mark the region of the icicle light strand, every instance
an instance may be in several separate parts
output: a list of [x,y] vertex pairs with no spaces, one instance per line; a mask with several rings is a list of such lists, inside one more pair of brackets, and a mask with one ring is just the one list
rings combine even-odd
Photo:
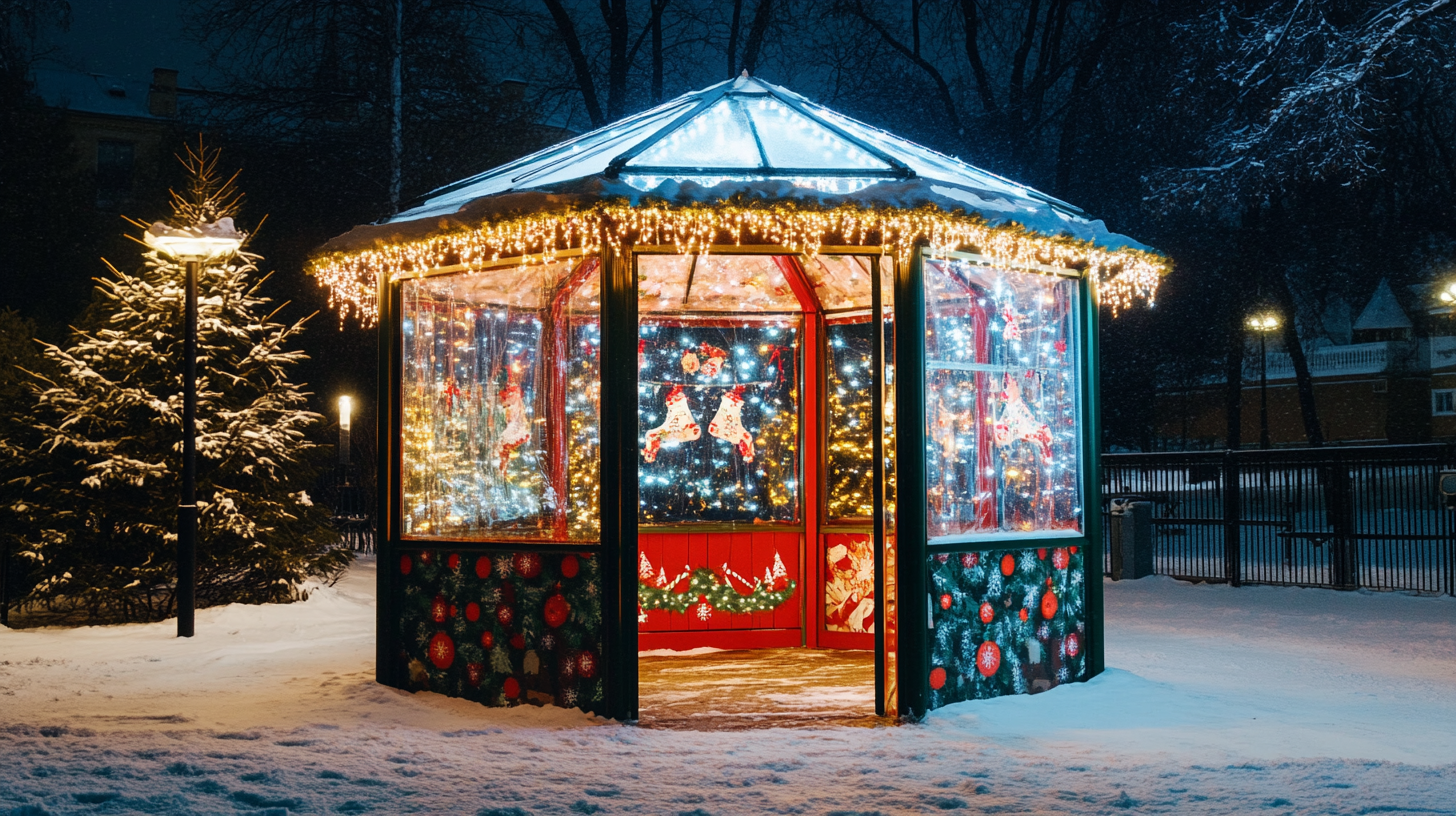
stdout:
[[372,326],[379,316],[376,303],[379,275],[392,280],[414,277],[444,265],[482,266],[515,257],[523,264],[548,263],[565,251],[599,252],[604,242],[615,251],[633,244],[674,246],[681,254],[707,253],[713,244],[761,243],[781,246],[813,258],[828,239],[845,246],[887,246],[897,259],[908,258],[916,242],[924,238],[935,255],[970,248],[996,263],[1017,266],[1038,265],[1082,269],[1094,280],[1098,300],[1116,315],[1140,298],[1151,304],[1168,261],[1157,254],[1132,249],[1108,250],[1074,238],[1041,236],[1016,226],[991,227],[977,217],[944,212],[929,206],[913,210],[864,208],[848,205],[826,210],[812,210],[784,204],[756,208],[731,203],[708,207],[632,206],[610,203],[587,208],[515,218],[442,235],[353,252],[334,253],[314,258],[310,271],[330,292],[330,303],[344,319],[356,315],[364,326]]

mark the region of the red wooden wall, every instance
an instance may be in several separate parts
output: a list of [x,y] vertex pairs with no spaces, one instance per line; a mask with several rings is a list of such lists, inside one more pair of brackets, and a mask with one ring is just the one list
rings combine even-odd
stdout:
[[[766,569],[772,568],[776,551],[797,588],[793,596],[771,612],[735,614],[714,610],[707,620],[700,619],[695,605],[683,614],[661,609],[646,611],[646,620],[639,623],[639,649],[744,648],[764,648],[803,645],[803,608],[806,591],[801,554],[802,532],[752,531],[746,532],[662,533],[643,532],[639,537],[639,549],[656,571],[664,570],[669,580],[697,568],[708,567],[723,577],[723,564],[750,582],[763,578]],[[735,590],[747,595],[748,588],[735,579],[729,579]],[[674,590],[685,591],[687,582],[684,577]]]

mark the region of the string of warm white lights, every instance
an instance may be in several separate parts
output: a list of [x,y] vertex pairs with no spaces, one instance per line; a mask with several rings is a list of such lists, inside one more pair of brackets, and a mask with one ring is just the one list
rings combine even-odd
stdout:
[[1109,250],[1069,237],[1047,237],[1013,225],[993,227],[977,216],[944,212],[931,206],[911,210],[845,205],[828,209],[809,209],[792,201],[763,206],[730,203],[676,208],[663,205],[630,206],[621,202],[515,218],[416,240],[321,256],[313,260],[311,271],[330,292],[330,302],[344,318],[354,314],[366,325],[373,325],[378,315],[376,300],[380,275],[392,280],[413,277],[446,265],[480,266],[515,257],[523,264],[551,262],[562,252],[580,250],[595,254],[605,245],[618,252],[628,245],[671,245],[684,254],[707,253],[714,244],[766,243],[812,257],[828,242],[845,246],[884,247],[898,259],[908,258],[917,241],[926,240],[933,254],[972,249],[996,264],[1082,269],[1095,281],[1098,298],[1116,313],[1141,298],[1151,303],[1168,262],[1159,255],[1132,249]]

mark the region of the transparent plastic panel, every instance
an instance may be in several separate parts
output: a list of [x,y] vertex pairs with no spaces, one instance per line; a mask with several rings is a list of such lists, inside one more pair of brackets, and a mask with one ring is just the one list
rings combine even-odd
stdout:
[[639,330],[639,521],[644,524],[688,522],[797,522],[800,504],[799,381],[798,365],[802,318],[795,314],[763,319],[699,320],[653,317],[642,319]]
[[763,164],[747,118],[742,110],[724,98],[669,134],[627,163],[628,167],[756,168]]
[[961,261],[926,260],[926,391],[928,519],[931,542],[959,537],[1075,534],[1081,532],[1079,383],[1076,323],[1077,281],[1039,273],[989,267]]
[[592,310],[572,308],[572,292],[595,267],[595,259],[404,281],[402,285],[401,442],[402,527],[405,538],[458,540],[593,541],[598,538],[597,461],[599,370],[597,314]]
[[[813,285],[815,294],[822,308],[828,310],[855,308],[869,308],[871,304],[870,269],[873,259],[866,256],[817,255],[813,260],[805,265],[805,272]],[[882,297],[887,296],[882,289]]]
[[800,303],[772,255],[638,255],[639,309],[640,313],[719,312],[729,313],[800,311]]
[[826,453],[824,468],[826,489],[825,508],[827,521],[868,520],[873,514],[873,433],[876,424],[872,409],[872,323],[866,319],[853,322],[831,322],[826,327]]
[[771,166],[780,169],[818,169],[882,171],[891,169],[887,163],[837,135],[827,128],[773,98],[742,99],[742,104],[750,114]]

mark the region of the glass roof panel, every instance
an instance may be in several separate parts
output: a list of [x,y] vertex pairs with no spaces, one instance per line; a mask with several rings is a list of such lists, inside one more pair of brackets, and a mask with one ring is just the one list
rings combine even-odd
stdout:
[[515,189],[528,188],[586,176],[604,171],[611,160],[634,145],[651,136],[687,109],[695,100],[683,98],[601,129],[551,147],[489,171],[434,191],[419,205],[393,217],[388,221],[399,222],[457,211],[462,205],[481,197]]
[[805,271],[813,286],[822,308],[826,310],[853,308],[868,308],[871,304],[870,258],[862,256],[845,256],[817,255],[811,263],[806,264]]
[[770,96],[740,100],[750,113],[771,166],[778,168],[824,169],[882,171],[891,169],[890,165],[835,134],[827,128]]
[[719,101],[664,137],[628,163],[628,167],[694,167],[717,168],[757,168],[763,164],[747,118],[742,111],[727,98]]
[[639,294],[639,312],[647,313],[722,311],[733,312],[798,312],[801,307],[788,282],[770,255],[639,255],[638,260]]

